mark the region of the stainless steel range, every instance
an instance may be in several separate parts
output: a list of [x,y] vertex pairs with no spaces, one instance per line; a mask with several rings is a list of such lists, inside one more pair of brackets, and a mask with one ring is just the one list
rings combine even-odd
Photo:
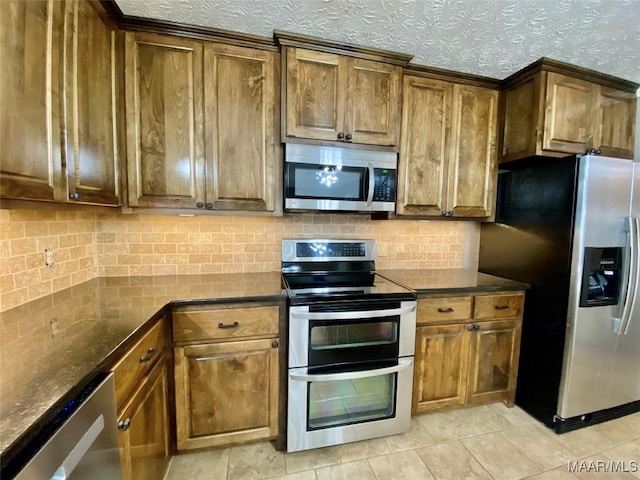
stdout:
[[287,450],[291,452],[350,442],[408,431],[410,424],[416,313],[416,293],[375,273],[376,246],[373,240],[285,239],[282,244],[282,262],[283,282],[289,296],[288,407],[287,432]]

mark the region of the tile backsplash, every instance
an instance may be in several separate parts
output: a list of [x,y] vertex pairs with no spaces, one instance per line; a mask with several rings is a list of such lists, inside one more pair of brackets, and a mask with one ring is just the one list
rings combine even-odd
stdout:
[[[347,214],[291,214],[281,218],[241,216],[206,216],[134,215],[16,210],[0,210],[0,312],[97,276],[186,274],[277,271],[280,267],[280,251],[282,238],[307,237],[373,238],[379,242],[377,268],[461,268],[466,254],[463,246],[470,222],[400,220],[396,221],[372,221],[367,215]],[[44,248],[53,248],[53,266],[45,267]]]

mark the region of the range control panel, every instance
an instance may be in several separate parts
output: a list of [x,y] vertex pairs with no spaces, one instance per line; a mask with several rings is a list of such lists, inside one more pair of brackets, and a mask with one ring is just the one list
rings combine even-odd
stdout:
[[366,249],[364,243],[347,243],[325,242],[302,242],[296,244],[296,256],[300,258],[308,258],[321,257],[325,258],[338,257],[362,257],[366,256]]

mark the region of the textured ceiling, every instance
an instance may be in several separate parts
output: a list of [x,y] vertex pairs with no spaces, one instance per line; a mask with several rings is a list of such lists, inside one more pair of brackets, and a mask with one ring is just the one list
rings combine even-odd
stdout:
[[116,0],[124,14],[218,28],[270,37],[274,29],[321,37],[331,40],[397,51],[414,55],[414,63],[502,79],[543,56],[589,68],[640,83],[640,0]]

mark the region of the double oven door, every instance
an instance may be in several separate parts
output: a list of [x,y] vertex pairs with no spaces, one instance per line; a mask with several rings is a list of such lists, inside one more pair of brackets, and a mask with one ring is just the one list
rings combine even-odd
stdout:
[[411,403],[416,306],[416,301],[376,301],[372,302],[327,303],[318,305],[289,307],[289,350],[287,450],[291,452],[405,432],[409,429]]

